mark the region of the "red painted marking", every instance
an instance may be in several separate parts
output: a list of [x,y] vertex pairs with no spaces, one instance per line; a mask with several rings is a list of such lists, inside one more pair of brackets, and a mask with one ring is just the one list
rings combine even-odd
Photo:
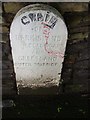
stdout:
[[45,36],[46,41],[44,45],[44,48],[46,52],[50,55],[59,56],[57,57],[64,58],[64,55],[62,53],[55,51],[50,51],[47,49],[49,34],[50,36],[50,28],[48,26],[44,25],[45,23],[42,22],[41,24],[43,24],[44,26],[43,25],[44,30],[43,33]]

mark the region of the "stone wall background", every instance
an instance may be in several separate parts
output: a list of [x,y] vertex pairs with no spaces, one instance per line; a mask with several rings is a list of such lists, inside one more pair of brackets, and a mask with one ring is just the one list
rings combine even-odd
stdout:
[[[88,3],[52,3],[48,2],[42,4],[48,4],[56,8],[61,13],[65,20],[66,24],[68,28],[69,36],[67,44],[67,46],[65,54],[65,59],[63,64],[62,77],[63,82],[60,89],[61,89],[60,93],[65,92],[63,93],[76,92],[87,92],[88,90],[88,82],[89,78],[88,69],[89,71],[88,63],[90,55],[88,53],[88,42],[89,38],[88,38],[90,22],[90,15],[88,11]],[[21,3],[17,2],[3,2],[2,5],[2,7],[0,7],[0,46],[2,45],[2,48],[0,47],[0,54],[2,50],[2,87],[3,95],[14,94],[18,93],[17,92],[15,77],[15,75],[13,67],[13,62],[11,52],[10,42],[9,38],[9,34],[10,26],[15,15],[21,8],[25,6],[34,3],[26,2]],[[1,57],[0,59],[0,64],[1,62]]]

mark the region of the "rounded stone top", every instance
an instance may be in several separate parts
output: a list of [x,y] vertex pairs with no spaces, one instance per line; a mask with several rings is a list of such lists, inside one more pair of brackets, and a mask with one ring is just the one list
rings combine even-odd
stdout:
[[19,10],[16,15],[15,18],[18,16],[19,16],[24,13],[28,11],[42,10],[45,10],[49,12],[52,12],[63,19],[63,18],[59,11],[57,10],[53,7],[46,4],[32,4],[27,6],[26,6]]
[[64,54],[66,46],[67,39],[68,37],[68,33],[67,28],[63,19],[61,15],[57,10],[50,6],[42,4],[32,4],[34,5],[29,5],[25,7],[18,11],[11,25],[10,32],[10,41],[12,49],[12,53],[14,65],[14,67],[16,75],[17,86],[22,85],[20,86],[27,87],[27,86],[31,87],[38,86],[36,87],[49,86],[59,86],[59,81],[61,76],[62,64],[62,63],[64,59]]

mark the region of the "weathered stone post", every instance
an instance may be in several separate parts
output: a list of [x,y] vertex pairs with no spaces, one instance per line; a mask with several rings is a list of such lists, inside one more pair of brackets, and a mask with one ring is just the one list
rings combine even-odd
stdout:
[[[18,90],[21,95],[21,93],[30,94],[56,94],[58,93],[57,89],[59,85],[61,75],[62,67],[62,63],[64,60],[64,54],[68,35],[66,26],[63,19],[61,15],[57,10],[50,6],[41,4],[32,4],[34,5],[29,5],[21,9],[16,15],[11,25],[10,32],[10,41],[12,49],[12,53],[14,65],[14,69],[16,74],[16,78]],[[37,91],[40,89],[39,93]]]

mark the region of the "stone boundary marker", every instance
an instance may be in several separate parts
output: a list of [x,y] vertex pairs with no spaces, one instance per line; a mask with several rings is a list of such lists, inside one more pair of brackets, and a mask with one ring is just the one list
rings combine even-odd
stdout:
[[[40,88],[59,87],[59,84],[61,76],[62,67],[62,63],[64,59],[64,54],[66,46],[68,35],[67,29],[63,19],[61,15],[57,10],[52,7],[48,5],[40,4],[33,4],[25,7],[20,10],[19,11],[16,15],[11,25],[10,32],[10,41],[12,49],[12,53],[16,78],[18,90],[20,91],[21,88],[28,88],[33,89]],[[29,89],[28,92],[29,94]]]
[[[51,2],[47,2],[49,3],[44,3],[54,7],[61,13],[64,18],[65,22],[67,25],[69,33],[69,37],[68,39],[66,51],[63,65],[62,74],[61,76],[63,80],[63,89],[64,93],[79,92],[84,92],[88,90],[88,66],[88,61],[89,57],[88,50],[89,47],[88,42],[89,41],[88,37],[89,31],[88,29],[90,25],[90,16],[88,10],[89,3],[84,2],[80,3],[72,2],[68,2],[62,3],[64,2],[59,3],[57,2],[55,3]],[[3,95],[12,95],[16,94],[16,89],[15,76],[13,68],[13,63],[11,51],[11,47],[9,43],[10,41],[9,34],[10,26],[15,15],[20,9],[30,4],[33,4],[30,2],[27,3],[26,1],[21,3],[19,2],[2,2],[2,7],[0,10],[0,21],[0,32],[1,34],[0,39],[0,43],[2,46],[2,60],[3,58],[2,65],[2,83]],[[62,90],[59,92],[62,93]],[[1,37],[2,35],[2,39]]]

